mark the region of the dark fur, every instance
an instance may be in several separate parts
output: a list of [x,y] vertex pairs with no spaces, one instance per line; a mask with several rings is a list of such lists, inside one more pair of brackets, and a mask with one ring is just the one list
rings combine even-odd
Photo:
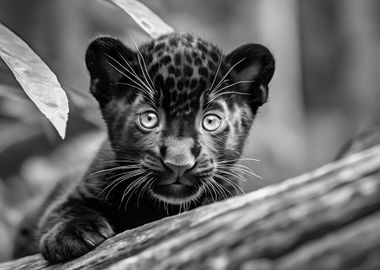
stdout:
[[[141,55],[127,48],[118,40],[106,37],[93,41],[87,51],[86,62],[91,78],[90,90],[99,103],[108,131],[109,139],[104,143],[95,160],[83,178],[69,187],[50,203],[38,223],[37,238],[39,249],[45,259],[53,263],[66,261],[85,254],[106,239],[122,231],[218,200],[234,195],[238,181],[235,163],[240,157],[244,143],[258,108],[267,100],[268,84],[274,72],[274,60],[269,51],[261,45],[253,44],[244,45],[226,56],[214,45],[192,35],[174,33],[157,39],[138,48]],[[143,130],[138,124],[141,110],[146,107],[153,109],[160,116],[160,126],[153,130]],[[114,180],[133,171],[127,166],[140,166],[148,176],[133,192],[125,193],[137,176],[126,177],[112,189],[108,185]],[[203,117],[211,111],[221,115],[223,126],[213,133],[203,129]],[[153,84],[154,91],[143,94],[146,88],[129,71],[134,73],[147,85]],[[222,172],[221,164],[229,167]],[[220,83],[218,89],[211,88]]]

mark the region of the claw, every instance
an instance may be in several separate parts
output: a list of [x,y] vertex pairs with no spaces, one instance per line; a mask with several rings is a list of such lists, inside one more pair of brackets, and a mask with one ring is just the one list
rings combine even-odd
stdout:
[[104,233],[103,232],[99,232],[100,236],[101,235],[106,239],[110,238],[108,237],[110,236],[108,236]]
[[95,243],[88,239],[84,239],[84,241],[93,247],[96,247],[96,244]]

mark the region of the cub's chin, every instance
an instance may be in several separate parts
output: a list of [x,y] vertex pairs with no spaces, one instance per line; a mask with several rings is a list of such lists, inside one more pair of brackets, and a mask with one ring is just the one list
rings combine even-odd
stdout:
[[178,205],[195,201],[200,198],[203,191],[203,187],[193,185],[191,186],[179,183],[171,183],[173,184],[159,185],[153,186],[151,190],[151,195],[155,198],[163,202],[171,204]]

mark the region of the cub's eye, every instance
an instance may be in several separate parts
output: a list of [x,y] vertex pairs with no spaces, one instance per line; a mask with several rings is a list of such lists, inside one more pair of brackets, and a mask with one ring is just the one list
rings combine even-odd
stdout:
[[210,131],[214,131],[216,130],[220,127],[221,123],[221,118],[218,116],[214,114],[208,114],[203,118],[202,125],[205,130]]
[[158,126],[159,120],[158,121],[158,116],[155,112],[149,111],[147,112],[141,113],[139,116],[138,122],[141,127],[145,129],[152,129]]

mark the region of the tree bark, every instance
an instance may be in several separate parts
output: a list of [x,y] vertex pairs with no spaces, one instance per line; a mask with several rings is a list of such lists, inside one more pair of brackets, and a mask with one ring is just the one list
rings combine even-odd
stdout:
[[286,270],[309,269],[380,269],[380,145],[326,165],[314,171],[266,188],[244,195],[196,209],[187,213],[161,220],[120,234],[106,241],[90,253],[75,260],[59,265],[49,265],[38,255],[0,264],[0,270],[73,269],[209,269],[281,269]]

